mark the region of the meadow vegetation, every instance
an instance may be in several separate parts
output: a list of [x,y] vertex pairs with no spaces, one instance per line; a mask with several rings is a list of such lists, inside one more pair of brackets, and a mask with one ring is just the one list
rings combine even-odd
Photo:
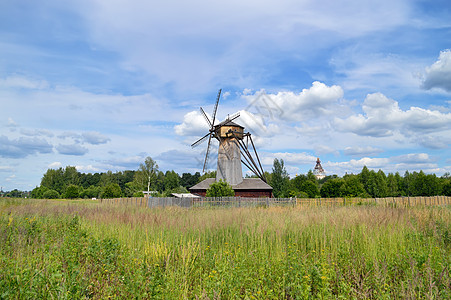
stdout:
[[0,207],[0,298],[59,298],[84,298],[103,299],[108,298],[197,299],[289,299],[344,298],[367,299],[426,298],[451,299],[451,207],[429,207],[395,208],[368,206],[303,208],[297,207],[184,209],[175,207],[160,209],[107,205],[91,201],[15,200],[1,199]]

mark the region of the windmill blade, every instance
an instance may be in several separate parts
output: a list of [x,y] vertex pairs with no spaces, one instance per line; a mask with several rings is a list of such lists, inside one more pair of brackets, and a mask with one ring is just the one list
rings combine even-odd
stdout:
[[231,121],[239,117],[240,116],[240,112],[238,112],[232,115],[233,116],[228,117],[228,121]]
[[200,109],[200,110],[205,119],[209,125],[209,128],[212,128],[213,126],[213,125],[208,117],[202,108],[201,106]]
[[213,112],[212,130],[214,125],[217,109],[218,105],[222,89],[219,89],[219,90],[216,101]]
[[208,136],[209,135],[211,134],[209,133],[207,133],[207,134],[192,144],[191,147],[193,147],[193,148],[202,143]]
[[211,138],[212,135],[210,134],[209,140],[208,142],[206,154],[204,163],[203,168],[203,172],[204,174],[207,167],[208,158],[210,150]]

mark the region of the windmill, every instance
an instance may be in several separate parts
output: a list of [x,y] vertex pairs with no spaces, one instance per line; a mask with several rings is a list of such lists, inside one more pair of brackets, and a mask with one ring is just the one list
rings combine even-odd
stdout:
[[[209,157],[212,137],[219,141],[216,181],[222,180],[227,182],[233,186],[243,182],[242,169],[241,162],[259,178],[266,183],[263,169],[250,133],[244,131],[244,127],[232,121],[240,116],[239,112],[227,117],[225,120],[215,125],[216,118],[216,114],[221,93],[221,88],[217,96],[212,115],[212,121],[207,115],[201,106],[200,110],[209,126],[209,132],[191,145],[193,147],[198,146],[208,138],[208,142],[206,152],[203,168],[203,172],[206,172]],[[253,154],[250,150],[249,144],[252,146]]]

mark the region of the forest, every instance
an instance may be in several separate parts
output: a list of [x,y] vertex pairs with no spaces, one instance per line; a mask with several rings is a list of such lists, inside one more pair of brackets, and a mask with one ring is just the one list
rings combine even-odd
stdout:
[[[199,172],[178,174],[174,170],[162,172],[152,157],[147,157],[137,170],[131,170],[115,172],[110,171],[102,173],[81,173],[73,166],[55,169],[48,169],[42,178],[40,184],[30,192],[22,192],[14,190],[2,196],[41,198],[49,199],[64,198],[70,199],[81,198],[89,199],[95,198],[139,197],[144,195],[142,191],[152,191],[152,196],[169,196],[173,193],[188,193],[188,188],[209,177],[215,177],[215,171],[206,173],[201,176]],[[390,173],[386,174],[381,170],[375,171],[364,166],[359,174],[346,174],[342,177],[333,174],[318,181],[312,171],[290,178],[285,168],[283,160],[275,159],[273,165],[272,172],[264,172],[268,182],[273,188],[274,197],[284,198],[291,197],[309,198],[322,197],[326,198],[341,197],[379,197],[418,196],[435,196],[440,195],[451,196],[451,175],[447,173],[440,177],[433,174],[426,174],[422,171],[416,172],[406,171],[402,176],[398,173]]]

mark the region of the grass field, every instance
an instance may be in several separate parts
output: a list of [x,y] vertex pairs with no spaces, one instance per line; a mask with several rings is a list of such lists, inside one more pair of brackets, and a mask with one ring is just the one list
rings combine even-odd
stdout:
[[451,299],[451,207],[431,207],[395,208],[368,206],[313,208],[257,208],[183,209],[179,208],[153,209],[73,201],[0,200],[0,298],[39,299],[91,298],[212,299],[324,299],[347,298],[366,299],[426,298]]

